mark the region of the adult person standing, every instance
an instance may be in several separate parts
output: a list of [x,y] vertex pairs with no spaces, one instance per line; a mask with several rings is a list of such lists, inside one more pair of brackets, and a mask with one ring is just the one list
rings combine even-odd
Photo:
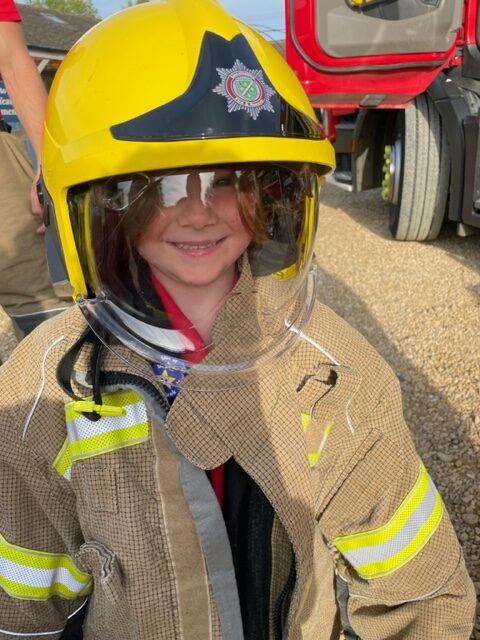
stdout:
[[8,93],[38,157],[41,149],[42,134],[46,108],[47,93],[39,74],[26,46],[20,21],[21,17],[13,0],[1,0],[0,5],[0,71]]
[[[45,242],[42,234],[43,226],[31,213],[39,215],[42,211],[35,192],[36,176],[23,136],[11,133],[4,119],[0,116],[0,216],[2,227],[0,239],[0,303],[23,333],[28,333],[43,320],[66,307],[66,302],[57,297],[52,285],[45,253]],[[42,80],[25,44],[21,22],[21,17],[13,0],[0,0],[0,74],[21,122],[38,158],[40,154],[47,95]]]

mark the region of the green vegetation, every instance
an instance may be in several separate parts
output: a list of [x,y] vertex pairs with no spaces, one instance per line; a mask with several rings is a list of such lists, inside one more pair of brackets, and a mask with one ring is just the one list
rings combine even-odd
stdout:
[[33,6],[47,8],[62,13],[67,13],[91,17],[92,18],[100,18],[97,10],[92,0],[27,0],[28,4]]

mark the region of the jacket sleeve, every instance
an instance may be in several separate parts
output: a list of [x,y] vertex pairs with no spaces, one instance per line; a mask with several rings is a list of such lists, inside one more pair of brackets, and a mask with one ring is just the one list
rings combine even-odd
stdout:
[[345,630],[351,634],[346,637],[373,640],[380,638],[467,640],[473,628],[475,607],[475,590],[466,570],[460,546],[440,495],[414,448],[408,429],[403,420],[399,384],[392,376],[373,412],[358,427],[369,439],[370,445],[351,468],[329,506],[324,519],[324,528],[335,558],[338,581],[337,597]]
[[45,380],[45,367],[34,366],[20,344],[19,353],[15,352],[0,370],[0,387],[2,391],[0,414],[0,430],[2,434],[2,444],[0,448],[0,640],[9,640],[13,637],[55,640],[60,638],[69,619],[85,605],[92,577],[77,566],[75,555],[83,541],[75,510],[75,499],[68,482],[53,467],[55,452],[61,449],[65,423],[63,415],[63,404],[52,384]]

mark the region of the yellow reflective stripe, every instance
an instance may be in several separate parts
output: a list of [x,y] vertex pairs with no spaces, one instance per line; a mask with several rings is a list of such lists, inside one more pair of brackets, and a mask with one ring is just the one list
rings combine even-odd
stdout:
[[310,453],[308,454],[310,466],[314,466],[320,457],[323,450],[326,444],[326,442],[331,431],[331,425],[327,424],[325,428],[323,436],[317,451],[316,453]]
[[443,507],[441,499],[423,464],[422,464],[415,484],[392,517],[385,525],[376,529],[334,538],[333,543],[362,577],[371,578],[387,574],[399,568],[420,551],[439,525],[443,512]]
[[31,599],[45,599],[57,594],[67,598],[74,598],[85,593],[90,590],[91,582],[91,576],[77,568],[69,555],[62,553],[53,553],[34,550],[12,544],[0,534],[0,586],[13,597]]
[[58,595],[68,599],[74,599],[89,594],[92,590],[92,584],[90,583],[83,589],[78,592],[72,591],[67,587],[61,583],[55,582],[47,587],[33,587],[25,584],[19,583],[9,579],[4,576],[0,575],[0,586],[10,597],[25,600],[47,600],[53,596]]
[[387,575],[404,566],[407,562],[418,554],[426,544],[436,530],[441,520],[443,513],[443,503],[437,491],[436,498],[437,496],[435,507],[430,516],[425,522],[416,535],[406,547],[401,551],[389,558],[380,562],[374,562],[357,567],[358,574],[366,578],[371,579]]
[[[323,436],[317,451],[308,453],[308,457],[309,461],[311,467],[315,466],[320,456],[322,451],[325,446],[326,442],[331,430],[331,425],[327,424],[325,428]],[[307,431],[311,421],[311,415],[305,412],[301,412],[301,422],[303,430]]]
[[311,415],[307,413],[303,412],[301,412],[301,420],[302,428],[305,430],[307,430],[311,420]]
[[326,444],[327,439],[331,431],[331,425],[327,424],[325,428],[324,434],[318,450],[318,455],[320,455]]
[[68,439],[65,440],[62,447],[56,457],[53,464],[54,467],[60,475],[65,476],[67,473],[71,465],[71,459],[69,451],[69,446]]
[[397,510],[389,521],[384,525],[376,529],[334,538],[334,542],[338,549],[343,553],[366,546],[373,546],[377,544],[382,544],[387,539],[397,534],[403,527],[413,511],[422,500],[428,487],[429,478],[424,465],[421,465],[419,475],[414,486],[402,502]]
[[149,435],[149,426],[146,422],[134,426],[107,432],[99,435],[71,442],[69,446],[69,451],[72,463],[80,459],[84,459],[136,444],[147,440]]
[[[91,421],[84,415],[75,410],[80,405],[75,400],[66,404],[67,436],[52,465],[63,478],[70,479],[72,462],[89,458],[143,442],[149,438],[149,425],[146,419],[147,415],[145,406],[140,396],[135,391],[117,391],[102,395],[102,406],[113,410],[113,414],[104,416],[97,421]],[[85,402],[89,402],[88,397]]]
[[80,581],[84,579],[90,580],[89,575],[77,569],[70,556],[66,554],[33,550],[10,543],[0,533],[0,556],[27,567],[50,569],[62,567],[66,569],[72,574],[74,578]]

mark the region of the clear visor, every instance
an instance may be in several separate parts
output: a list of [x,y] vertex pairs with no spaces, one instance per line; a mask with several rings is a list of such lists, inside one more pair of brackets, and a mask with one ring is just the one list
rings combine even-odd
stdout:
[[311,269],[312,247],[318,219],[319,176],[310,166],[280,166],[267,164],[262,166],[221,166],[200,170],[195,168],[174,172],[151,172],[117,176],[72,189],[69,195],[71,222],[83,271],[89,291],[88,298],[78,300],[88,317],[99,323],[122,342],[154,363],[169,363],[169,367],[208,373],[228,373],[248,369],[282,351],[292,337],[289,325],[305,323],[314,295],[308,275]]

